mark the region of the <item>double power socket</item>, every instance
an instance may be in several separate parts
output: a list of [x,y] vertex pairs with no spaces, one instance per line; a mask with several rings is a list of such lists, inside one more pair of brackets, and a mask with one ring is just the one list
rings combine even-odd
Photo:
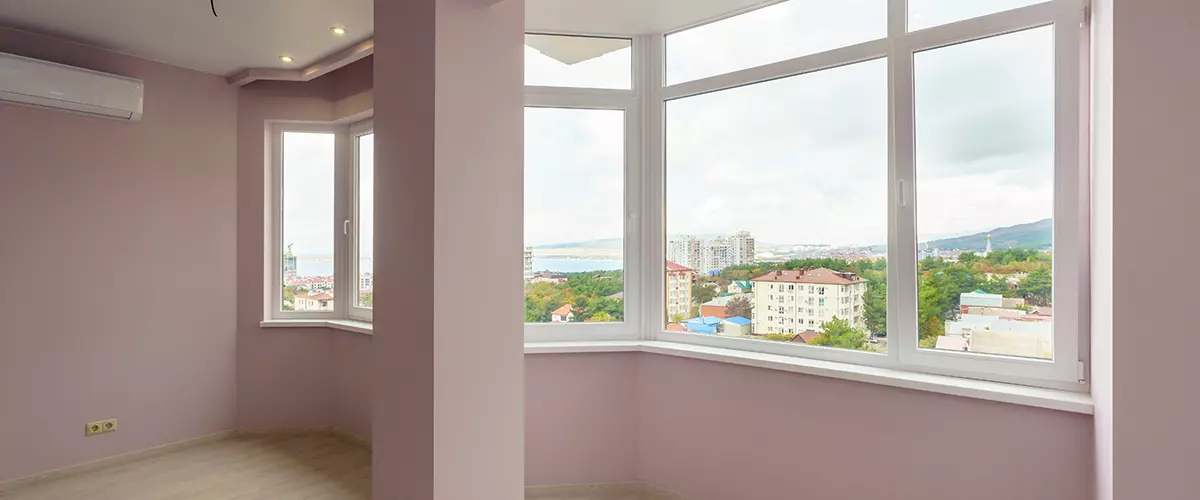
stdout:
[[85,437],[101,434],[109,433],[117,431],[118,427],[117,418],[87,423],[85,427]]

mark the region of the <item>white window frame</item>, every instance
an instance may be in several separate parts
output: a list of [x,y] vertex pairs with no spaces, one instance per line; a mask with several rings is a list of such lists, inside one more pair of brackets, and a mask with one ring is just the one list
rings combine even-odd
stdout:
[[[357,304],[360,277],[359,260],[359,208],[361,196],[360,187],[360,162],[359,137],[373,133],[373,120],[367,120],[350,126],[348,131],[352,158],[350,164],[350,181],[348,186],[350,205],[348,209],[348,221],[345,233],[347,239],[350,283],[350,291],[347,298],[349,319],[368,322],[373,322],[373,307],[362,307]],[[374,281],[374,272],[372,277]]]
[[[268,226],[267,254],[263,262],[270,270],[264,274],[267,278],[264,320],[323,320],[346,319],[349,303],[346,299],[346,280],[340,278],[344,276],[347,254],[345,240],[341,235],[346,217],[345,174],[348,167],[346,138],[348,129],[344,125],[288,122],[277,122],[267,125],[270,132],[270,157],[268,178],[271,196],[267,199],[265,208]],[[329,228],[334,238],[334,310],[325,312],[319,311],[282,311],[283,257],[284,246],[283,237],[283,135],[290,132],[311,133],[327,133],[334,136],[335,144],[334,187],[334,227]]]
[[[1084,392],[1088,391],[1083,368],[1088,355],[1089,282],[1089,232],[1090,174],[1086,149],[1088,142],[1086,123],[1087,71],[1086,0],[1056,0],[909,32],[906,0],[888,0],[888,37],[664,87],[665,37],[672,33],[648,37],[644,42],[643,108],[645,113],[644,230],[647,296],[644,339],[808,358]],[[805,74],[886,57],[889,65],[889,127],[888,352],[883,354],[760,340],[726,338],[665,330],[663,292],[665,285],[665,106],[671,100]],[[915,159],[915,112],[912,59],[917,52],[1050,25],[1055,29],[1055,187],[1053,292],[1055,308],[1054,361],[919,349],[917,332]]]
[[[639,97],[644,87],[639,78],[646,56],[646,48],[640,37],[621,36],[590,33],[530,32],[529,34],[628,39],[632,41],[632,89],[608,89],[573,87],[525,86],[525,107],[609,110],[620,110],[624,112],[625,133],[624,200],[625,229],[623,237],[624,322],[607,323],[524,323],[525,342],[585,341],[635,340],[640,339],[643,313],[642,286],[643,252],[641,234],[642,129]],[[537,195],[527,192],[525,196]]]

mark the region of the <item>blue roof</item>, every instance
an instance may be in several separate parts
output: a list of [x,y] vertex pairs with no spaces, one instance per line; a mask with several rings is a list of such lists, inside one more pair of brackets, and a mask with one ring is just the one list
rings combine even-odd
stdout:
[[751,324],[752,320],[739,316],[727,318],[726,317],[725,321],[731,323],[742,326]]
[[712,316],[705,316],[703,317],[693,318],[686,321],[685,326],[687,330],[696,333],[714,334],[717,330],[717,325],[723,320]]
[[704,316],[686,320],[687,323],[695,323],[709,325],[715,325],[720,323],[723,319],[712,316]]

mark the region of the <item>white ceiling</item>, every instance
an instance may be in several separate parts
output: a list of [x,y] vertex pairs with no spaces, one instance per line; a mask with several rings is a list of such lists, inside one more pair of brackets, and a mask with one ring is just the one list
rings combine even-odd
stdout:
[[[249,68],[301,68],[373,35],[373,0],[215,0],[218,17],[211,15],[209,0],[0,0],[0,24],[54,35],[148,59],[224,76]],[[526,0],[527,31],[630,35],[670,31],[772,0]],[[348,28],[346,36],[334,36],[329,28],[336,25]],[[289,65],[279,60],[281,54],[295,58]]]
[[[373,35],[373,0],[215,0],[218,17],[213,17],[208,0],[0,0],[0,24],[46,33],[153,60],[224,76],[249,67],[300,68]],[[348,34],[336,37],[330,30],[333,25],[346,27]],[[283,64],[278,57],[285,54],[295,58],[292,64]]]
[[526,0],[526,30],[534,32],[561,32],[610,35],[637,35],[668,32],[759,5],[774,3],[780,0]]

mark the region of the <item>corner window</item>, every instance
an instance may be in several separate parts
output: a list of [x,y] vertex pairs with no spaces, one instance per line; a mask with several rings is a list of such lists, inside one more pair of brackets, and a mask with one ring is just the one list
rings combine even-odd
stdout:
[[[654,335],[659,339],[1069,389],[1077,389],[1088,297],[1077,287],[1087,269],[1087,169],[1078,151],[1086,133],[1080,119],[1085,86],[1081,32],[1083,5],[1079,0],[992,0],[973,2],[914,0],[827,2],[790,0],[665,36],[662,123],[665,140],[661,170],[646,173],[647,184],[666,183],[655,207],[662,210],[665,259],[695,270],[693,304],[706,306],[681,319],[661,311],[663,328]],[[750,328],[711,332],[703,327],[708,304],[725,303],[720,315],[747,317]],[[808,307],[794,334],[788,326],[795,318],[765,314],[787,294],[794,301],[793,284]],[[753,290],[734,290],[729,284],[750,281]]]
[[271,263],[268,280],[270,303],[263,319],[349,319],[370,321],[373,302],[373,165],[374,147],[371,126],[369,122],[350,127],[337,125],[274,124],[271,128],[270,182],[273,188],[265,206],[269,219],[270,237],[265,246]]

